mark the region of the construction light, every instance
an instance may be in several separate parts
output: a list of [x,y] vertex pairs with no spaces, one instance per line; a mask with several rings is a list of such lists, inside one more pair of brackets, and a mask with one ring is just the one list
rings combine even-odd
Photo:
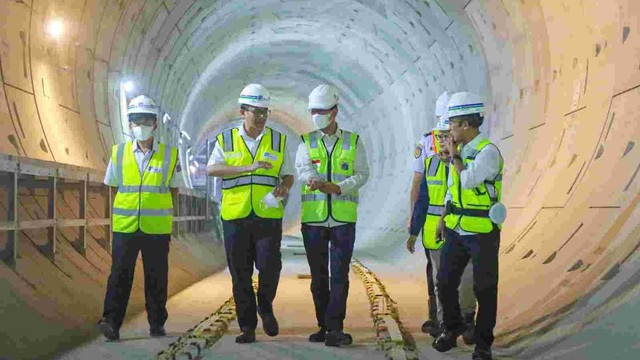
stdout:
[[64,25],[61,19],[53,19],[47,24],[46,29],[50,36],[54,38],[54,39],[58,39],[63,35],[64,31]]

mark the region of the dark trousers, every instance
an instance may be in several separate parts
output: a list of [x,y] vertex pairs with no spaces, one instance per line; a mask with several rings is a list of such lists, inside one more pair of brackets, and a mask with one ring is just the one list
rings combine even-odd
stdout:
[[168,314],[166,309],[168,277],[168,258],[170,243],[170,234],[155,235],[142,233],[139,229],[136,233],[113,233],[111,273],[109,277],[105,296],[103,317],[111,321],[116,329],[120,329],[125,316],[133,282],[136,262],[139,252],[141,252],[144,272],[144,285],[147,315],[148,321],[151,327],[163,326],[167,320]]
[[[343,324],[346,313],[346,305],[349,287],[349,272],[355,240],[355,224],[348,224],[335,227],[311,226],[303,224],[302,229],[304,244],[311,274],[311,290],[314,302],[318,326],[337,331],[343,330]],[[331,272],[329,276],[329,266]]]
[[435,287],[435,283],[433,273],[433,262],[431,259],[430,252],[431,250],[425,248],[425,253],[427,260],[426,271],[428,294],[429,320],[433,320],[437,321],[437,305]]
[[496,325],[498,281],[498,257],[500,241],[500,232],[496,227],[491,233],[463,236],[447,228],[446,241],[442,248],[441,261],[437,277],[438,290],[443,309],[443,318],[446,329],[455,330],[464,327],[464,320],[461,313],[458,296],[458,290],[463,272],[470,258],[472,262],[474,290],[478,305],[475,333],[476,348],[483,349],[490,349],[494,339],[493,330]]
[[[257,311],[260,315],[273,313],[272,303],[275,297],[280,277],[280,273],[282,266],[280,249],[282,236],[282,219],[267,219],[259,218],[252,212],[247,218],[223,222],[224,241],[227,260],[232,279],[233,293],[239,326],[243,330],[254,330],[257,325]],[[253,289],[252,278],[254,267],[254,263],[259,273],[257,299]]]

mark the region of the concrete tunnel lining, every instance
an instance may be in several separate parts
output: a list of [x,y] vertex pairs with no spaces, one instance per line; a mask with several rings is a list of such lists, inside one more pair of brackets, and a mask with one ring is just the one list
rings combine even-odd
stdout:
[[[345,128],[359,132],[369,148],[372,176],[363,193],[358,231],[359,249],[364,252],[389,254],[396,261],[407,261],[400,248],[404,237],[410,172],[408,164],[414,141],[432,126],[433,101],[441,91],[466,89],[483,94],[488,105],[487,121],[483,129],[499,146],[506,160],[505,195],[510,214],[502,235],[499,333],[504,344],[517,340],[530,331],[547,329],[582,298],[599,290],[612,269],[628,267],[636,255],[638,173],[640,158],[637,150],[640,71],[640,41],[636,28],[640,5],[631,0],[617,0],[614,4],[564,1],[505,2],[496,0],[408,1],[323,1],[321,5],[312,2],[168,0],[126,1],[88,0],[81,6],[71,1],[7,0],[0,4],[4,26],[0,26],[0,92],[0,128],[7,140],[0,141],[1,153],[104,170],[111,145],[126,139],[122,127],[118,94],[121,81],[133,78],[139,90],[152,96],[173,119],[158,132],[164,140],[177,145],[180,131],[187,131],[193,141],[182,140],[182,147],[197,147],[236,114],[236,94],[246,82],[261,81],[274,93],[274,121],[294,133],[312,128],[306,110],[306,94],[323,80],[339,86],[343,99],[339,121]],[[65,18],[65,36],[57,40],[48,37],[46,22],[59,17]],[[379,211],[380,204],[391,211]]]

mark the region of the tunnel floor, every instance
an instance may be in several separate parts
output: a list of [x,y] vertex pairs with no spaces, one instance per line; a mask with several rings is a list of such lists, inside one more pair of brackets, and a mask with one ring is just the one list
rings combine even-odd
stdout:
[[[385,359],[385,352],[377,347],[376,332],[372,321],[369,301],[364,284],[352,270],[350,274],[350,292],[344,330],[352,334],[355,343],[345,348],[330,348],[320,344],[314,344],[307,341],[308,335],[317,330],[309,286],[311,281],[303,275],[308,275],[308,266],[301,245],[285,241],[283,243],[283,269],[274,308],[280,327],[280,334],[276,337],[269,337],[264,334],[260,323],[256,331],[257,343],[246,345],[237,345],[234,340],[239,331],[236,320],[231,322],[227,331],[211,348],[202,351],[200,359],[253,359],[257,358],[272,359]],[[168,304],[169,318],[166,325],[167,336],[162,338],[149,338],[145,311],[126,321],[120,333],[121,341],[107,342],[101,336],[57,358],[61,360],[84,359],[145,359],[152,358],[209,315],[232,296],[230,273],[226,270],[215,274],[195,284],[169,299]],[[397,271],[389,271],[395,265],[382,263],[371,258],[362,258],[362,262],[377,274],[400,309],[400,319],[415,341],[419,359],[468,359],[473,349],[465,346],[459,341],[460,347],[445,354],[438,353],[431,348],[432,337],[420,332],[420,327],[425,318],[426,310],[426,288],[422,273],[401,274]],[[500,360],[509,357],[495,357]]]

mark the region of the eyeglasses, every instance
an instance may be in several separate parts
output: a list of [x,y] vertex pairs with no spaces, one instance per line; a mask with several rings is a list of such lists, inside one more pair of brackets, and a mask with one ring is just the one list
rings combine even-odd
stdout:
[[147,126],[151,126],[155,124],[156,122],[156,117],[145,114],[133,114],[129,116],[129,121],[132,125],[136,126],[140,126],[142,125]]
[[437,140],[442,141],[440,142],[445,141],[449,138],[449,134],[447,133],[443,133],[441,132],[436,135]]
[[251,112],[257,117],[267,117],[271,114],[271,110],[267,108],[258,108],[246,105],[242,107],[243,110]]
[[318,114],[321,115],[325,115],[330,113],[337,107],[335,106],[329,109],[312,109],[311,112],[312,115]]

